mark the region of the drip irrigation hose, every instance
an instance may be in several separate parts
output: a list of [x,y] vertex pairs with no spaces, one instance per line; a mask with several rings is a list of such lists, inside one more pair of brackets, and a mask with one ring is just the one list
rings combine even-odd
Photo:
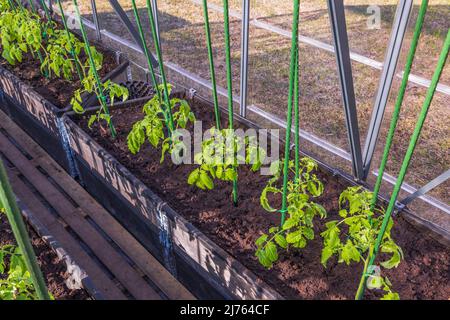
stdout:
[[116,131],[111,118],[110,119],[110,114],[109,109],[107,105],[105,96],[104,95],[103,86],[97,71],[90,47],[89,41],[82,21],[78,5],[77,0],[73,0],[79,24],[80,24],[80,28],[84,42],[86,53],[88,54],[89,60],[90,68],[94,76],[99,92],[98,94],[101,105],[104,111],[109,118],[108,124],[111,132],[112,138],[115,139],[116,135]]
[[[150,57],[150,55],[144,33],[142,27],[141,19],[140,19],[136,5],[135,0],[132,0],[132,5],[133,11],[138,28],[138,30],[146,59],[147,59],[147,63],[149,68],[152,81],[154,87],[160,104],[162,103],[162,98],[161,93],[158,87],[158,83],[155,72]],[[166,125],[169,130],[169,125],[167,116],[168,115],[164,114]]]
[[157,56],[160,71],[164,89],[164,99],[167,106],[166,111],[168,115],[169,125],[169,133],[173,132],[174,128],[173,117],[169,97],[169,93],[166,78],[163,61],[161,50],[155,22],[155,18],[153,14],[152,6],[150,0],[147,0],[147,8],[151,29],[154,45]]
[[417,122],[407,150],[395,185],[387,208],[382,223],[375,245],[372,252],[369,251],[368,262],[365,266],[355,299],[359,300],[363,298],[366,282],[368,276],[367,271],[373,264],[379,251],[380,246],[393,211],[403,182],[418,140],[425,121],[441,75],[444,66],[449,53],[450,43],[450,29],[449,29],[434,73],[429,87]]
[[289,167],[290,145],[291,132],[292,120],[292,109],[293,95],[295,79],[295,65],[297,61],[298,45],[298,33],[299,11],[299,0],[294,0],[294,6],[292,28],[292,34],[290,60],[290,75],[288,99],[287,121],[286,126],[285,152],[284,159],[283,178],[282,207],[280,211],[281,215],[281,225],[283,225],[285,221],[287,209],[287,191]]
[[[231,57],[230,43],[229,20],[229,7],[228,0],[223,0],[224,27],[225,37],[226,68],[227,85],[228,93],[228,111],[229,129],[233,130],[234,125],[233,124],[233,97],[232,80]],[[238,193],[237,178],[234,178],[233,182],[232,199],[234,205],[237,206],[238,202]],[[233,170],[237,173],[237,167],[234,163]],[[232,155],[235,156],[235,154]]]
[[78,61],[73,44],[71,40],[71,34],[67,25],[67,23],[63,8],[60,0],[57,0],[57,1],[61,15],[61,19],[67,36],[70,47],[70,54],[71,54],[74,61],[77,73],[79,77],[80,81],[84,79],[81,68]]
[[210,68],[210,72],[212,85],[213,97],[216,126],[219,131],[221,126],[220,121],[220,114],[218,100],[217,88],[215,71],[214,64],[212,48],[211,37],[210,27],[208,13],[208,9],[207,0],[203,0],[203,11],[205,23],[205,29],[206,39],[208,54]]
[[1,159],[0,160],[0,204],[5,210],[7,218],[10,224],[15,238],[24,260],[26,267],[29,272],[37,295],[40,300],[51,300],[41,271],[38,265],[36,257],[28,235],[27,230],[8,179],[6,170]]
[[396,128],[408,81],[418,42],[421,32],[425,15],[428,7],[428,0],[423,0],[419,11],[413,36],[408,54],[400,89],[396,101],[385,146],[383,155],[374,189],[370,207],[372,212],[375,208],[375,207],[383,178],[384,173]]

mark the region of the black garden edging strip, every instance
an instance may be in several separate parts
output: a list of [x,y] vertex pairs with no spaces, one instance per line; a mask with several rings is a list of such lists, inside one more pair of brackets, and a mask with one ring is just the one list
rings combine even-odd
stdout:
[[[38,93],[30,86],[26,84],[11,72],[0,66],[0,108],[24,130],[56,160],[65,170],[70,171],[70,167],[60,134],[61,118],[63,114],[71,110],[70,106],[63,108],[58,108]],[[101,81],[122,79],[125,80],[124,74],[129,64],[127,60],[118,62],[118,66],[105,76]],[[87,107],[94,105],[96,100],[95,95],[83,95],[83,105]],[[123,60],[121,55],[117,55],[119,60]]]
[[[163,201],[72,121],[70,117],[77,116],[73,113],[67,113],[63,119],[76,162],[86,189],[110,212],[181,282],[198,298],[203,299],[283,299],[283,297],[230,255],[213,242],[200,231]],[[127,103],[117,104],[112,108],[124,108],[136,103],[141,103],[149,99],[144,98]]]

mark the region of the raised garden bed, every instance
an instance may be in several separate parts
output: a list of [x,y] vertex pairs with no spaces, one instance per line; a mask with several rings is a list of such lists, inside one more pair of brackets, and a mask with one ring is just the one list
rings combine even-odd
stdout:
[[[17,123],[56,160],[68,171],[69,166],[64,148],[60,138],[59,118],[71,108],[69,104],[74,92],[80,85],[80,81],[70,81],[60,78],[47,79],[39,72],[40,68],[39,60],[33,59],[28,53],[24,58],[23,62],[14,67],[5,60],[0,58],[0,108],[6,113]],[[121,56],[96,44],[104,56],[104,64],[100,72],[103,81],[110,79],[117,81],[125,79],[124,72],[129,63],[123,60]],[[96,97],[92,95],[83,95],[84,106],[96,105]]]
[[[113,107],[112,114],[118,135],[115,140],[111,139],[107,129],[96,124],[90,129],[86,126],[89,113],[83,116],[68,114],[63,119],[68,131],[70,143],[87,189],[157,257],[199,298],[282,299],[353,299],[363,266],[351,267],[339,263],[333,258],[325,269],[320,263],[322,239],[318,236],[304,249],[280,255],[280,260],[272,270],[263,269],[254,255],[256,238],[280,220],[278,214],[268,214],[260,205],[259,196],[269,177],[253,173],[244,168],[239,170],[239,206],[234,208],[230,203],[231,185],[226,183],[218,183],[212,191],[207,192],[188,185],[187,178],[193,167],[186,165],[176,166],[169,161],[159,164],[160,152],[147,144],[137,155],[132,155],[127,149],[126,138],[134,122],[142,118],[142,101]],[[395,289],[402,299],[448,299],[450,295],[450,254],[448,248],[422,233],[400,216],[396,218],[393,233],[396,241],[404,249],[405,259],[398,268],[387,271],[386,275],[393,281]],[[320,170],[319,175],[325,186],[325,193],[316,201],[325,207],[331,219],[337,215],[339,194],[350,184],[324,170]],[[189,102],[198,120],[203,120],[203,130],[213,126],[212,106],[194,97]],[[316,236],[325,228],[322,220],[316,226]],[[239,118],[239,127],[254,126]]]

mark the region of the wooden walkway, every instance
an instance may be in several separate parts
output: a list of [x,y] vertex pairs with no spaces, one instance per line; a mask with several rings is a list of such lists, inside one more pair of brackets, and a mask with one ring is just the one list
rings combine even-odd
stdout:
[[0,110],[0,156],[4,159],[14,191],[19,198],[31,211],[34,217],[40,221],[82,269],[86,271],[96,288],[105,299],[194,299],[193,295],[186,289],[125,229],[75,181],[38,145]]

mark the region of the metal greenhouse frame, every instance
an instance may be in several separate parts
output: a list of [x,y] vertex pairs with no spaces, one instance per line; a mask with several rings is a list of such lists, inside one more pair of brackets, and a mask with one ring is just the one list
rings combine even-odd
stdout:
[[[370,174],[377,176],[377,171],[370,171],[373,157],[394,77],[403,78],[403,72],[396,73],[397,66],[404,38],[410,18],[413,5],[413,0],[399,0],[384,61],[380,62],[350,51],[347,34],[345,13],[343,0],[328,0],[327,3],[334,42],[332,46],[312,38],[299,35],[298,41],[335,54],[339,75],[350,153],[304,130],[300,130],[300,137],[327,151],[351,163],[352,171],[351,178],[361,184],[365,184]],[[233,98],[234,102],[239,105],[239,115],[245,118],[250,111],[282,128],[286,128],[286,122],[278,117],[263,110],[255,105],[248,105],[247,98],[248,85],[249,31],[250,25],[290,38],[291,32],[251,17],[250,0],[243,0],[241,13],[230,10],[229,16],[242,21],[241,45],[240,95]],[[373,105],[369,127],[365,139],[361,141],[356,109],[356,105],[351,64],[352,60],[375,69],[382,70],[375,99]],[[133,43],[103,29],[99,20],[95,0],[91,0],[93,23],[84,19],[85,26],[94,31],[98,40],[104,37],[119,43],[138,53],[143,53],[142,45],[137,31],[117,0],[108,0],[111,6],[133,39]],[[418,189],[403,182],[402,190],[410,194],[396,204],[396,209],[401,210],[415,199],[419,198],[428,204],[450,215],[450,206],[437,199],[427,195],[429,191],[447,181],[450,176],[450,169]],[[210,81],[199,77],[171,63],[166,63],[169,69],[187,78],[201,88],[212,90],[212,85]],[[427,88],[431,86],[431,80],[410,73],[408,82]],[[151,0],[151,4],[159,38],[158,0]],[[438,84],[435,91],[450,96],[450,87],[444,84]],[[393,185],[397,178],[384,173],[383,180]],[[217,12],[223,12],[223,8],[215,4],[208,4],[208,9]],[[217,93],[225,99],[228,95],[225,89],[218,87]],[[154,66],[158,65],[157,59],[150,53],[151,62]],[[201,6],[203,0],[190,0],[195,4]],[[58,8],[52,8],[52,2],[48,1],[49,8],[58,12]],[[335,172],[346,174],[335,168]],[[327,166],[333,167],[332,163]]]

